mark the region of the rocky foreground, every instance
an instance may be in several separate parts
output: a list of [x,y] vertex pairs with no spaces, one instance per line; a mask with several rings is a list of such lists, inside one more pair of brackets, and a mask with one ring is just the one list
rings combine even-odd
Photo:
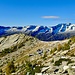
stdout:
[[48,42],[44,41],[41,41],[33,37],[25,35],[26,34],[13,34],[15,35],[5,36],[1,37],[0,40],[0,75],[75,75],[75,37],[72,37],[72,38],[61,41],[52,41]]

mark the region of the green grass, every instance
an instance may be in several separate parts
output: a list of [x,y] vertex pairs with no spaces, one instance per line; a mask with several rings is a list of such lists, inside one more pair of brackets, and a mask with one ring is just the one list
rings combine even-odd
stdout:
[[73,61],[71,61],[71,59],[60,58],[59,60],[54,63],[54,66],[60,66],[64,60],[65,61],[68,62],[67,65],[71,63],[73,63]]
[[56,47],[52,49],[51,48],[50,54],[54,53],[57,49]]
[[67,43],[65,43],[62,48],[62,50],[66,50],[70,49],[70,45]]

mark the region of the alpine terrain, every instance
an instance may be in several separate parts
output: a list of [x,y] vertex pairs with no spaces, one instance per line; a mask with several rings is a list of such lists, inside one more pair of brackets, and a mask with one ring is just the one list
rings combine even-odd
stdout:
[[40,40],[45,41],[49,41],[62,40],[68,38],[69,38],[75,35],[74,31],[75,33],[75,24],[67,23],[60,23],[62,24],[58,24],[55,26],[50,27],[48,26],[49,27],[45,26],[37,26],[33,25],[21,27],[14,27],[16,26],[12,27],[6,27],[0,26],[0,36],[11,35],[11,34],[22,33],[33,36],[39,39]]
[[[30,36],[26,35],[28,34],[18,33],[20,34],[15,33],[15,34],[0,37],[0,75],[75,75],[75,37],[71,37],[71,38],[59,41],[42,41],[37,39],[37,38]],[[60,31],[62,30],[59,31],[60,26],[66,26],[67,25],[57,25],[55,31],[57,28],[57,33],[60,32],[58,33],[66,32],[66,33],[70,31],[70,27],[73,27],[73,25],[68,25],[69,28],[65,29],[63,29],[63,27],[61,28],[64,30]],[[11,31],[15,32],[19,30],[16,29],[19,29],[20,31],[20,29],[24,31],[25,28],[18,28],[0,27],[4,29],[3,31],[8,31],[8,32]],[[31,26],[30,28],[31,28],[30,30],[33,32],[37,30],[42,27]],[[45,27],[42,28],[45,29],[46,33],[50,32],[50,30],[49,28]],[[43,30],[38,32],[40,32],[41,35],[41,32],[45,32]],[[35,29],[31,29],[33,28],[35,28]],[[51,34],[53,32],[52,30]],[[3,32],[1,33],[4,34]],[[47,30],[48,28],[49,30]],[[53,34],[55,34],[54,32]]]

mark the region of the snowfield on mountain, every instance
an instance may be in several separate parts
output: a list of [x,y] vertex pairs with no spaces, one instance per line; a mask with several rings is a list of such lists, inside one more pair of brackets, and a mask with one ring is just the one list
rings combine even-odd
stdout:
[[72,37],[73,36],[75,36],[75,24],[67,23],[60,23],[62,24],[58,24],[55,26],[50,27],[48,26],[40,26],[32,25],[21,27],[14,27],[16,26],[12,27],[6,27],[0,26],[0,36],[11,35],[11,34],[22,33],[33,36],[39,39],[39,40],[46,41],[52,41],[61,40]]

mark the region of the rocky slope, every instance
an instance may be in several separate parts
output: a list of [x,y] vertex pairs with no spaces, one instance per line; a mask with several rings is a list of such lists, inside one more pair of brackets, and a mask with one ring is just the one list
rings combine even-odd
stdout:
[[61,41],[55,41],[49,42],[41,41],[33,37],[23,34],[13,34],[13,35],[2,37],[0,39],[0,73],[2,74],[13,75],[13,74],[16,75],[25,75],[29,73],[32,73],[28,75],[35,75],[35,73],[38,74],[38,73],[42,73],[42,75],[44,75],[44,73],[46,73],[50,75],[75,75],[75,37],[72,37],[72,38]]

